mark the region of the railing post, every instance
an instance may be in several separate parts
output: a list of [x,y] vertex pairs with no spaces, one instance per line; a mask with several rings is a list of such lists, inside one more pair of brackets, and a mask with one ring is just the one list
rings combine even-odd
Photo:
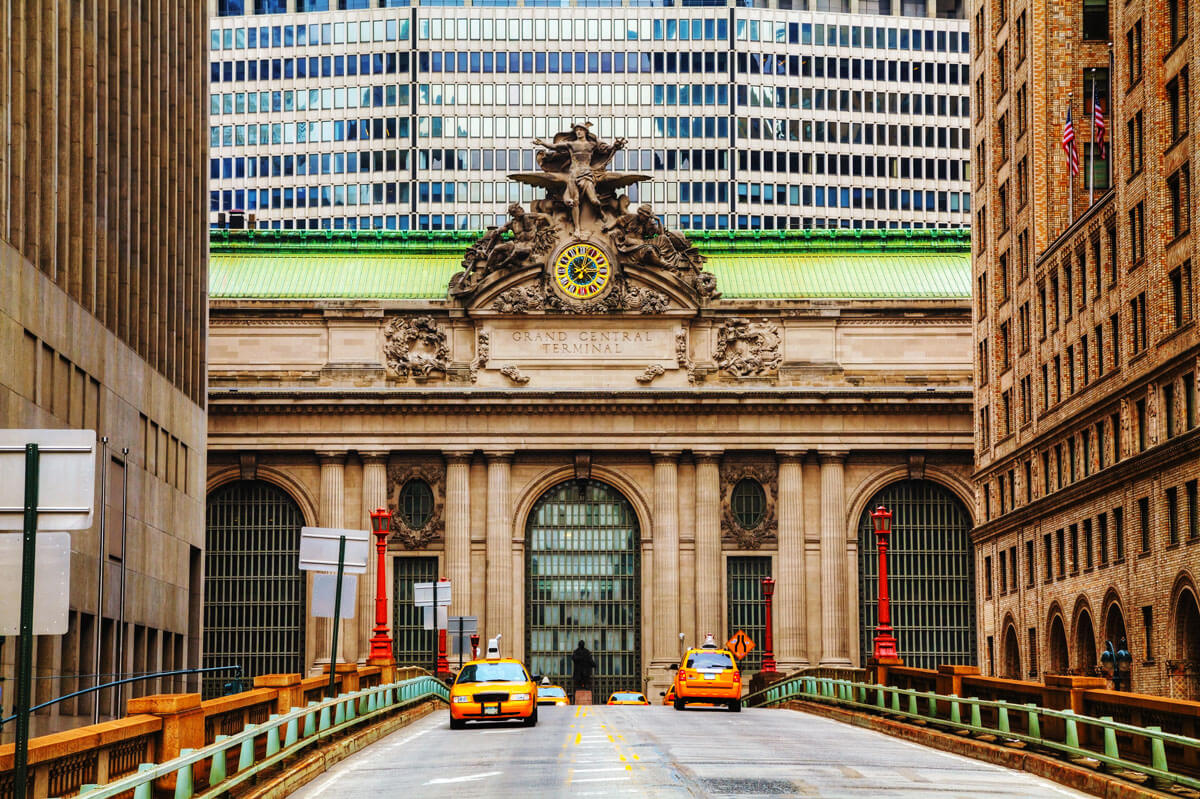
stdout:
[[1038,707],[1035,703],[1029,703],[1025,705],[1028,713],[1027,724],[1027,735],[1041,743],[1042,737]]
[[[153,790],[151,782],[147,781],[137,786],[134,790],[133,795],[133,799],[152,799],[152,794]],[[141,773],[154,769],[156,765],[143,763],[138,766],[138,772]]]
[[893,712],[900,713],[901,709],[900,700],[900,694],[898,689],[890,689],[891,699],[891,708]]
[[[226,752],[223,748],[215,752],[212,757],[209,774],[209,782],[210,786],[216,786],[225,780],[227,775]],[[219,734],[215,736],[215,743],[219,743],[230,736]]]
[[938,719],[938,704],[936,696],[936,692],[930,690],[927,694],[927,698],[928,704],[927,711],[929,719]]
[[[1104,756],[1119,759],[1119,752],[1116,734],[1116,730],[1108,725],[1103,728],[1104,748]],[[1100,719],[1108,723],[1113,723],[1113,717],[1109,716],[1105,716]]]
[[346,702],[344,698],[344,694],[339,694],[337,700],[335,707],[334,720],[334,726],[338,726],[345,722],[346,718]]
[[[204,714],[199,694],[156,694],[128,699],[126,706],[127,715],[147,714],[161,717],[162,725],[154,750],[160,762],[166,762],[180,755],[184,749],[199,749],[205,745]],[[176,787],[176,775],[169,775],[158,781],[157,786],[160,792],[169,792]]]
[[998,728],[999,732],[1006,734],[1011,732],[1007,704],[1002,702],[998,709]]
[[[175,773],[176,780],[174,794],[175,799],[191,799],[194,793],[192,764],[189,763],[182,766]],[[186,748],[180,751],[179,755],[182,756],[190,754],[194,751],[190,748]]]
[[[253,736],[244,739],[240,748],[239,757],[238,771],[241,772],[251,767],[254,762],[255,749]],[[255,729],[255,725],[247,724],[245,730]]]
[[961,717],[960,706],[957,695],[953,694],[950,694],[950,721],[956,725],[961,724]]
[[278,714],[271,714],[266,722],[267,728],[267,735],[265,751],[265,756],[269,757],[279,752],[281,747],[280,742],[280,736],[278,718]]
[[284,744],[285,747],[289,747],[296,743],[299,737],[298,732],[298,719],[294,717],[289,719],[286,726],[286,732]]
[[[1163,772],[1169,771],[1165,750],[1165,745],[1163,739],[1157,735],[1152,735],[1150,738],[1151,768]],[[1146,728],[1148,732],[1155,733],[1161,733],[1161,727],[1157,726],[1150,726]],[[1152,778],[1153,783],[1161,786],[1163,782],[1160,778]]]
[[271,674],[255,676],[253,684],[255,688],[268,688],[276,691],[276,698],[275,713],[286,714],[290,709],[304,707],[304,701],[302,685],[302,676],[298,674]]
[[885,708],[886,704],[883,687],[881,686],[876,689],[875,706],[881,709]]
[[908,698],[907,710],[909,715],[914,717],[919,716],[918,704],[916,691],[913,689],[906,689],[906,693]]
[[1068,709],[1060,712],[1068,716],[1064,721],[1064,742],[1067,747],[1078,750],[1079,746],[1078,730],[1075,719],[1070,717],[1074,715],[1074,711]]
[[982,729],[981,710],[978,697],[972,697],[967,700],[970,705],[970,723],[973,728],[977,729]]
[[318,731],[325,731],[331,726],[330,717],[330,708],[326,706],[321,708],[319,718]]

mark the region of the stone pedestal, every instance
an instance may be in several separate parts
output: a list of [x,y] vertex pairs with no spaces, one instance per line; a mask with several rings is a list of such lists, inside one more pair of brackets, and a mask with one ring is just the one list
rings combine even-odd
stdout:
[[254,688],[268,688],[277,691],[276,713],[285,714],[293,708],[304,707],[305,703],[301,683],[302,678],[300,674],[267,674],[254,677]]
[[[183,749],[199,749],[205,745],[205,720],[200,694],[157,694],[128,699],[126,709],[127,716],[143,714],[157,716],[162,719],[162,728],[157,738],[154,756],[161,763],[178,757]],[[154,782],[157,794],[171,794],[175,789],[177,777],[173,774]]]

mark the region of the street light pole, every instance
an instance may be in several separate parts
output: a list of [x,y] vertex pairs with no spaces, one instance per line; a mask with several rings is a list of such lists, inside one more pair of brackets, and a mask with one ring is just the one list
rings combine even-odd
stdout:
[[772,631],[772,600],[776,582],[770,577],[764,577],[761,582],[765,605],[765,625],[764,646],[762,666],[761,672],[776,672],[777,668],[773,652]]
[[383,659],[388,661],[392,660],[392,641],[387,628],[386,556],[387,538],[389,532],[390,512],[384,508],[378,508],[370,514],[373,533],[376,537],[377,565],[377,580],[375,606],[375,621],[374,634],[370,641],[370,659]]
[[890,622],[890,615],[886,556],[893,514],[881,505],[871,514],[877,541],[879,557],[878,623],[874,640],[873,656],[876,662],[893,662],[899,659],[895,640]]

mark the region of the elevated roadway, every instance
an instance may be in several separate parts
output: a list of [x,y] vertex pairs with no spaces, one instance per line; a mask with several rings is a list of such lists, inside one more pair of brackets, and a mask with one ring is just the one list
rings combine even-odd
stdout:
[[485,797],[604,797],[608,796],[675,797],[910,797],[917,799],[1004,797],[1063,799],[1087,795],[1033,776],[909,743],[886,735],[800,712],[749,708],[736,715],[723,709],[694,708],[680,713],[668,707],[541,707],[539,726],[471,725],[464,731],[450,731],[444,709],[378,741],[293,794],[297,799],[334,799],[338,797],[399,797],[406,799]]

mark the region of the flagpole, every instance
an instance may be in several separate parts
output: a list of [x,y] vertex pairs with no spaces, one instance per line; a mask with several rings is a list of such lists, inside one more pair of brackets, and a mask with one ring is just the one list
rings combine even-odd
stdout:
[[1095,174],[1094,170],[1095,150],[1095,107],[1095,87],[1096,83],[1095,78],[1095,68],[1091,68],[1092,81],[1091,104],[1089,111],[1091,119],[1091,143],[1089,155],[1089,173],[1088,177],[1089,191],[1089,209],[1094,202],[1094,190]]
[[[1073,223],[1074,216],[1073,189],[1073,179],[1074,171],[1071,166],[1070,158],[1068,155],[1068,173],[1069,185],[1068,198],[1069,228]],[[1068,93],[1068,114],[1070,117],[1071,109],[1072,93]],[[1074,147],[1074,141],[1072,141],[1070,146]]]
[[[1115,185],[1115,168],[1116,162],[1115,157],[1109,156],[1108,152],[1115,153],[1115,146],[1117,133],[1116,117],[1113,113],[1109,118],[1114,122],[1106,132],[1108,139],[1106,157],[1108,177],[1108,184],[1110,188]],[[1114,51],[1113,42],[1109,41],[1108,46],[1108,71],[1107,100],[1109,109],[1114,108]]]

